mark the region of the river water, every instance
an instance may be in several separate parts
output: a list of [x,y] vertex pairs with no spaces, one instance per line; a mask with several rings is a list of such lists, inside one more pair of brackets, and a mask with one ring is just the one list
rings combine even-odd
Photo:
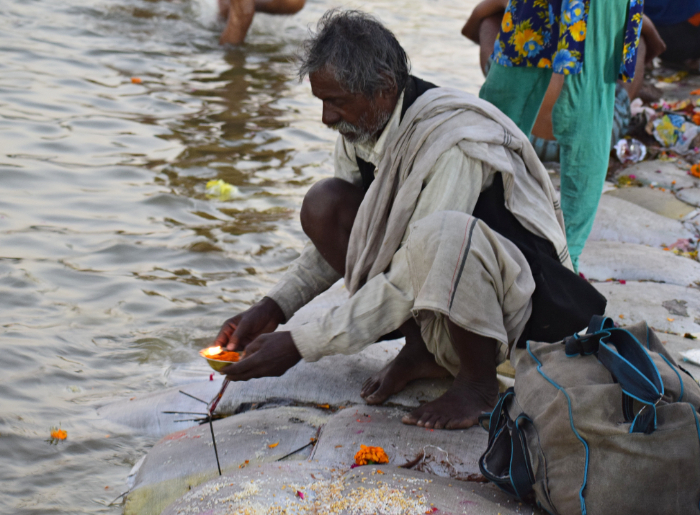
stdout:
[[[336,3],[324,0],[308,0],[305,10],[292,17],[257,16],[244,47],[223,49],[217,43],[222,24],[216,17],[215,0],[0,0],[0,514],[36,514],[121,513],[121,507],[107,505],[124,490],[128,470],[158,438],[103,425],[95,413],[99,405],[207,377],[197,351],[213,339],[222,321],[262,297],[304,245],[297,214],[305,191],[317,180],[332,173],[332,151],[335,134],[320,123],[320,103],[312,97],[308,83],[296,81],[290,58],[313,22]],[[483,80],[478,65],[478,49],[458,33],[476,0],[349,0],[345,5],[373,12],[393,30],[412,58],[413,72],[425,79],[476,93]],[[241,196],[226,202],[206,197],[205,183],[220,178],[239,187]],[[69,438],[53,446],[48,440],[52,425],[66,430]]]

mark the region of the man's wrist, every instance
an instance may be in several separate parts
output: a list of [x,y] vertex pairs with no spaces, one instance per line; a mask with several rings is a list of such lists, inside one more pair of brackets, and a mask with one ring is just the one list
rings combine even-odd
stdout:
[[268,310],[273,319],[280,324],[284,324],[287,320],[287,319],[283,311],[277,302],[273,299],[266,296],[259,302],[264,305],[265,309]]

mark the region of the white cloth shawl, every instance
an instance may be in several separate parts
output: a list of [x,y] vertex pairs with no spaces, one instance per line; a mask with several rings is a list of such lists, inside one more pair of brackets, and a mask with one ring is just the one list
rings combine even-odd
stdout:
[[421,191],[424,179],[440,156],[447,150],[456,145],[468,156],[491,166],[503,176],[506,208],[531,232],[550,241],[554,246],[561,262],[573,270],[567,247],[562,213],[553,187],[546,171],[524,133],[504,114],[493,105],[470,94],[452,88],[433,88],[422,94],[406,112],[378,167],[376,177],[361,203],[350,237],[346,263],[345,284],[352,295],[368,280],[385,271],[399,247]]

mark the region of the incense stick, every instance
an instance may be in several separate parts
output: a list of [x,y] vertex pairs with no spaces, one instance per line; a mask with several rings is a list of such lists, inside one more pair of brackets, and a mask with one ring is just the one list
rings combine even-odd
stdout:
[[179,390],[178,389],[179,393],[180,393],[185,395],[193,399],[205,404],[209,404],[207,402],[186,392]]
[[214,434],[213,427],[213,422],[210,416],[209,421],[209,423],[212,439],[214,449],[216,458],[218,471],[220,476],[222,475],[219,459],[217,447]]
[[198,412],[180,411],[163,411],[160,413],[167,414],[185,414],[200,415],[205,416],[209,414],[207,413]]

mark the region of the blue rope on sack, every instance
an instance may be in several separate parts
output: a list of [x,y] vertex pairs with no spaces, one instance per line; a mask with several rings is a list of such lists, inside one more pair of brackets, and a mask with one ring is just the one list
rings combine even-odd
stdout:
[[[624,329],[614,328],[613,319],[595,316],[591,321],[587,334],[567,337],[564,341],[566,355],[570,357],[596,355],[598,359],[608,370],[619,384],[625,396],[623,403],[626,421],[631,422],[630,432],[652,433],[657,427],[656,406],[664,394],[664,386],[659,372],[647,350],[630,332]],[[644,405],[630,421],[634,400]]]

